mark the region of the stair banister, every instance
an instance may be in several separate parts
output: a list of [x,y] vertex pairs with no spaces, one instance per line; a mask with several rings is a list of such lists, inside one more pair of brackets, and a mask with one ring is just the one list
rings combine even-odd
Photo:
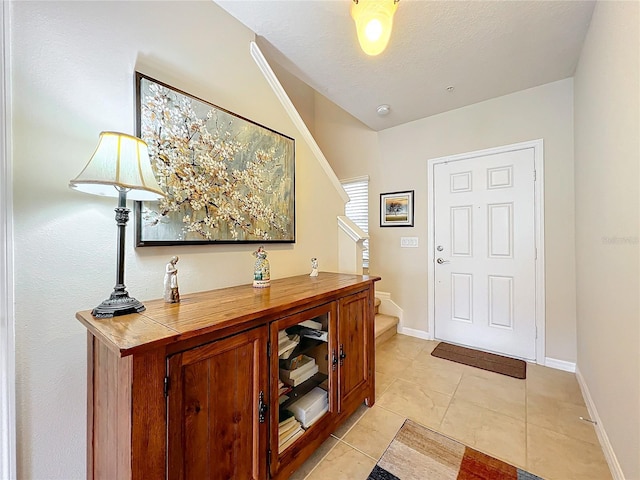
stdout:
[[365,232],[346,216],[337,216],[338,226],[338,272],[343,273],[363,274],[363,261],[364,241],[369,238],[368,234]]

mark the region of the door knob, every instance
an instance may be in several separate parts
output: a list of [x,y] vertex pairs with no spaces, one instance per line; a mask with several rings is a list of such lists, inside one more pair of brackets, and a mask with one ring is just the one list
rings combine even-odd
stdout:
[[442,258],[439,258],[436,260],[438,264],[450,263],[448,262],[450,261],[447,261]]
[[344,362],[345,357],[346,359],[346,355],[344,352],[344,347],[342,343],[340,346],[339,360],[340,358],[340,366],[343,366]]

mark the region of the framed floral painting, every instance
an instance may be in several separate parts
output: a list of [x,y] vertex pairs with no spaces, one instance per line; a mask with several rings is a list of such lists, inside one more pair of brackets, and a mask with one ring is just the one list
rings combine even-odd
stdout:
[[136,202],[136,246],[225,243],[295,243],[295,141],[289,137],[142,74],[136,72],[137,121],[137,135],[147,143],[154,173],[166,197],[157,202]]

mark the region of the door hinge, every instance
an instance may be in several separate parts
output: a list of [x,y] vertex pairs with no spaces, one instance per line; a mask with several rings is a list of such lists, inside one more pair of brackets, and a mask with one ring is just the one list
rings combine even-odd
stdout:
[[164,379],[164,396],[167,397],[168,397],[169,392],[170,388],[170,379],[167,375]]
[[267,357],[270,357],[271,355],[271,342],[269,341],[267,341]]
[[533,172],[534,182],[537,181],[537,172],[535,169]]
[[268,449],[267,454],[267,466],[270,467],[271,463],[271,457],[272,453],[271,449]]
[[535,258],[537,261],[538,257],[538,251],[536,246],[535,248]]

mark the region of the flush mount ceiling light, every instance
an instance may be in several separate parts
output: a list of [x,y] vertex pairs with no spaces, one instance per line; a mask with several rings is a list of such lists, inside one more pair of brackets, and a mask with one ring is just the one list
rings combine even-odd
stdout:
[[359,42],[362,49],[367,55],[374,56],[379,54],[384,51],[389,41],[393,24],[393,17],[396,10],[399,0],[353,0],[351,7],[351,15],[355,22]]

